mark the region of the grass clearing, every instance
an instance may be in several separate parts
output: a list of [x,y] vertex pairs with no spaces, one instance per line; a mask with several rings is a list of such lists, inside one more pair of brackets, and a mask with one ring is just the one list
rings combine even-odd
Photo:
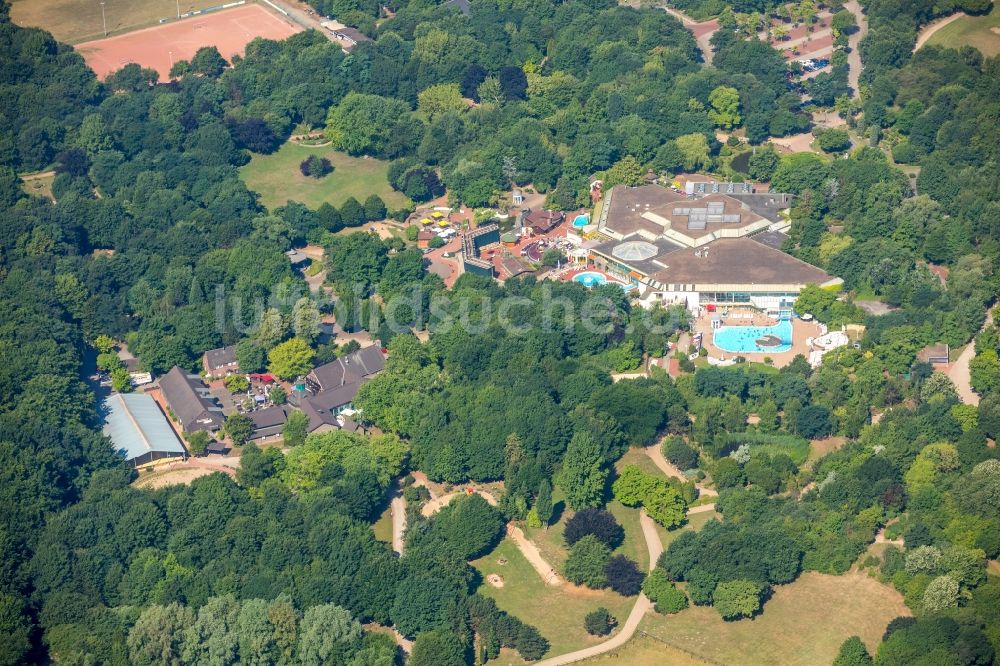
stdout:
[[980,16],[964,16],[942,27],[931,36],[927,44],[941,47],[957,49],[963,46],[971,45],[977,49],[986,57],[992,57],[1000,54],[1000,11],[995,2],[992,11],[988,14]]
[[620,648],[600,656],[579,662],[586,666],[621,666],[625,664],[632,666],[711,666],[709,663],[686,653],[676,647],[668,645],[649,637],[639,634]]
[[[535,571],[512,542],[505,538],[490,554],[471,563],[484,576],[478,592],[493,598],[499,607],[538,629],[551,645],[548,655],[556,655],[603,642],[607,638],[591,636],[584,628],[584,616],[602,605],[621,623],[625,621],[634,603],[635,597],[628,598],[606,590],[591,590],[570,585],[550,587],[544,585]],[[486,581],[489,574],[498,574],[503,580],[503,587],[497,588]],[[497,663],[518,663],[511,659],[501,659]],[[500,565],[498,559],[507,559],[507,564]]]
[[847,437],[837,436],[819,440],[811,440],[808,455],[803,463],[798,463],[800,467],[805,466],[810,467],[814,467],[819,460],[828,454],[841,448],[847,441]]
[[28,179],[22,178],[22,190],[28,194],[34,196],[47,198],[54,201],[52,187],[55,177],[54,173],[50,175],[39,176]]
[[393,528],[392,524],[391,505],[387,505],[384,511],[372,526],[375,538],[383,542],[388,543],[392,543],[392,532]]
[[124,33],[143,27],[157,24],[162,18],[175,19],[179,9],[181,14],[194,10],[221,5],[220,0],[179,0],[179,4],[174,0],[107,0],[103,3],[93,0],[13,0],[10,11],[13,22],[22,26],[43,28],[50,32],[60,41],[73,44],[104,37],[101,4],[103,5],[108,31],[111,35]]
[[639,509],[627,507],[616,501],[608,502],[607,509],[625,529],[625,537],[623,543],[614,551],[612,555],[624,555],[635,562],[641,571],[646,572],[649,568],[649,554],[639,521],[640,513]]
[[685,531],[691,530],[695,531],[699,531],[712,519],[722,520],[722,514],[715,511],[707,511],[700,513],[688,515],[687,522],[679,528],[672,530],[668,530],[656,523],[655,526],[660,537],[664,550]]
[[625,466],[632,465],[639,467],[644,472],[658,478],[664,478],[664,474],[655,464],[643,448],[635,447],[630,447],[628,451],[616,462],[615,467],[616,471],[620,472]]
[[[316,210],[324,201],[338,207],[352,196],[362,203],[371,194],[379,195],[390,209],[399,209],[411,203],[404,195],[392,189],[387,180],[388,162],[366,157],[353,157],[326,147],[313,147],[287,142],[277,151],[269,155],[254,155],[250,162],[239,170],[248,188],[258,193],[263,203],[270,211],[293,200]],[[328,158],[335,169],[332,173],[320,179],[303,176],[299,169],[300,163],[311,155]]]
[[899,593],[860,572],[837,576],[807,572],[792,584],[777,587],[772,598],[767,602],[761,615],[751,620],[724,622],[713,607],[692,607],[675,615],[665,616],[654,614],[647,616],[640,625],[640,629],[665,642],[709,662],[750,666],[807,666],[832,663],[842,642],[852,635],[859,635],[871,651],[876,647],[887,624],[896,616],[911,615]]

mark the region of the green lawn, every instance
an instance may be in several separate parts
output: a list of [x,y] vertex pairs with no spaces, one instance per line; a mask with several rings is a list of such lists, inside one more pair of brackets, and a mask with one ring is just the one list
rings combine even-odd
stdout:
[[52,188],[55,176],[52,175],[23,181],[22,186],[23,191],[31,195],[53,199]]
[[949,48],[958,48],[968,45],[975,47],[987,57],[992,57],[1000,54],[1000,12],[995,2],[991,13],[983,16],[964,16],[941,28],[931,36],[926,44]]
[[618,649],[595,658],[585,660],[578,663],[587,666],[712,666],[709,663],[686,653],[678,648],[640,634]]
[[[640,629],[661,640],[686,652],[714,663],[747,666],[807,666],[832,663],[843,640],[857,634],[873,652],[885,628],[894,617],[911,614],[897,592],[862,573],[834,576],[809,572],[791,584],[777,587],[772,598],[767,602],[761,615],[752,620],[724,622],[713,607],[693,607],[674,615],[649,614],[640,625]],[[627,663],[654,663],[636,660]]]
[[392,539],[392,526],[391,507],[387,506],[385,510],[378,519],[372,526],[375,538],[386,543],[391,543]]
[[667,530],[658,524],[656,524],[656,528],[660,537],[664,550],[685,531],[690,530],[699,531],[712,519],[722,520],[722,514],[715,511],[705,511],[705,512],[689,515],[685,524],[679,528],[671,530]]
[[[263,204],[272,210],[293,199],[315,210],[326,201],[337,207],[352,196],[362,203],[371,194],[378,194],[390,209],[399,209],[409,204],[408,198],[392,189],[387,180],[388,162],[365,157],[356,158],[327,147],[310,147],[288,142],[272,155],[254,155],[250,163],[240,169],[240,174],[248,188],[258,193]],[[311,154],[329,159],[334,167],[333,173],[319,179],[303,176],[298,165]]]
[[639,509],[627,507],[616,501],[608,502],[607,509],[625,529],[625,538],[622,544],[614,551],[613,555],[624,555],[637,563],[640,569],[644,572],[648,571],[649,565],[649,552],[644,538],[639,520],[640,514]]
[[[505,539],[491,554],[471,563],[483,574],[483,582],[478,591],[495,599],[500,608],[537,627],[552,644],[549,656],[580,649],[601,641],[586,633],[582,625],[585,614],[600,606],[606,607],[621,623],[626,618],[634,601],[607,590],[591,590],[569,586],[555,588],[543,586],[537,574],[512,543]],[[648,553],[639,522],[639,511],[612,501],[606,506],[626,530],[625,542],[614,552],[634,559],[644,571],[648,566]],[[538,547],[544,558],[561,571],[567,555],[563,540],[564,520],[546,529],[525,529],[526,534]],[[684,527],[669,532],[658,526],[658,530],[665,547],[686,530],[700,530],[710,519],[720,517],[715,511],[692,515]],[[666,663],[686,666],[701,663],[694,659],[680,660],[684,652],[677,650],[678,661],[619,661],[615,663]],[[505,652],[494,663],[505,666],[524,663],[516,654]],[[500,574],[504,581],[504,588],[497,588],[485,581],[490,573]],[[660,645],[660,654],[674,654],[671,648]],[[631,654],[631,649],[622,648],[621,655]],[[509,560],[505,566],[497,562],[502,558]]]
[[[648,552],[639,522],[639,509],[627,507],[612,499],[606,507],[626,531],[623,544],[614,551],[616,555],[621,554],[633,559],[644,572],[648,569]],[[559,521],[546,528],[534,528],[523,527],[526,536],[536,544],[543,557],[561,573],[569,553],[564,540],[565,521],[573,514],[570,510],[565,509],[561,512]],[[564,496],[558,485],[553,491],[553,501],[557,504],[564,503]],[[640,451],[635,451],[648,461],[648,457]]]
[[615,464],[616,470],[620,472],[625,466],[631,465],[639,467],[642,471],[653,476],[662,477],[664,476],[663,472],[659,469],[649,456],[642,448],[636,447],[631,447]]
[[[624,622],[634,603],[635,597],[627,598],[607,590],[594,590],[568,585],[553,587],[545,586],[535,571],[512,542],[505,538],[490,554],[471,563],[483,575],[483,582],[477,591],[495,599],[499,607],[538,629],[551,645],[549,655],[557,655],[602,642],[606,638],[589,635],[583,627],[586,614],[602,606],[608,609],[620,622]],[[504,586],[498,589],[485,580],[491,573],[502,576]],[[505,557],[508,563],[501,565],[497,562]]]

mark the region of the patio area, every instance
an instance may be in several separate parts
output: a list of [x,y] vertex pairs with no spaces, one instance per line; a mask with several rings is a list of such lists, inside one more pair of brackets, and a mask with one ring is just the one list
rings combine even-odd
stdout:
[[793,317],[791,321],[792,333],[791,349],[780,352],[766,352],[736,353],[723,350],[716,346],[714,341],[713,318],[719,317],[721,325],[737,327],[741,326],[754,327],[771,326],[777,324],[777,320],[749,307],[732,307],[725,316],[720,311],[712,312],[703,311],[692,323],[692,333],[702,333],[703,346],[707,349],[709,358],[719,361],[730,361],[737,356],[742,356],[752,362],[763,362],[766,357],[772,359],[774,367],[782,367],[791,363],[795,356],[801,354],[808,359],[811,349],[806,340],[820,335],[820,325],[815,321],[805,321]]

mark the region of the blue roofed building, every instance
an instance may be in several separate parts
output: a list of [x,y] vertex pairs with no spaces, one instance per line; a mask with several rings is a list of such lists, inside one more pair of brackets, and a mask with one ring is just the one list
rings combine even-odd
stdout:
[[165,458],[186,457],[186,451],[161,409],[151,396],[144,394],[127,394],[113,393],[104,400],[105,418],[103,433],[111,439],[115,449],[122,453],[126,460],[134,466],[146,464]]

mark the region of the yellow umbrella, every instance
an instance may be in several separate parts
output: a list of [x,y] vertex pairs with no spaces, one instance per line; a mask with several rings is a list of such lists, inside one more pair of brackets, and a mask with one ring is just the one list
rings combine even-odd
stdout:
[[437,218],[443,218],[444,216],[443,212],[438,211],[434,211],[433,213],[432,211],[432,217]]
[[431,224],[431,220],[427,218],[422,218],[420,221],[422,225],[426,225]]
[[443,220],[443,219],[438,221],[438,226],[441,227],[446,227],[450,224],[447,220]]

